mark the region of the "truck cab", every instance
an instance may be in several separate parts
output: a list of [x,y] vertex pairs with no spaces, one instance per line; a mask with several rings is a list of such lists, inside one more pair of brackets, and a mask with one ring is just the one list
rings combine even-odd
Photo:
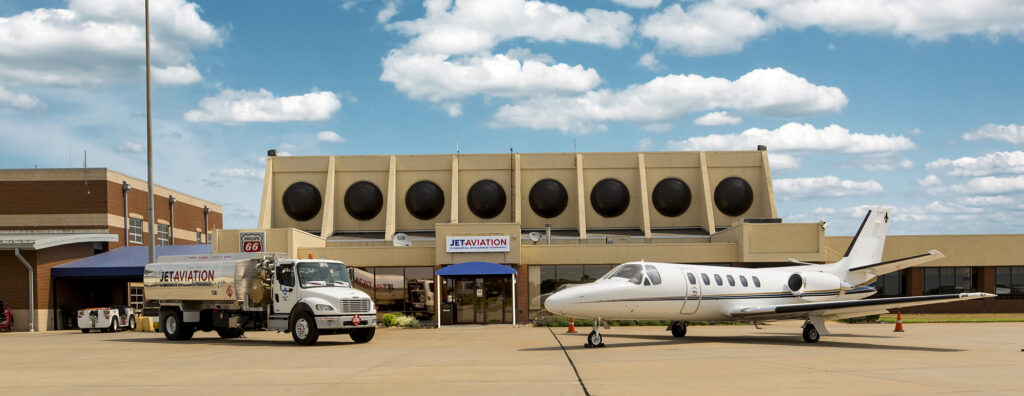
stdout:
[[296,343],[303,345],[314,343],[320,334],[328,334],[351,330],[350,334],[356,342],[365,342],[372,338],[376,323],[376,316],[374,304],[368,295],[352,287],[348,272],[343,263],[331,260],[284,260],[277,264],[274,272],[271,322],[269,326],[270,330],[290,331]]

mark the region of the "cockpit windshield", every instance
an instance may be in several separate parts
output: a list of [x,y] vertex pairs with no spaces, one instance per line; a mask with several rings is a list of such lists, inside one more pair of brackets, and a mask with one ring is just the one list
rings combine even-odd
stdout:
[[613,270],[606,275],[605,275],[604,279],[617,278],[624,278],[635,284],[639,284],[643,281],[644,275],[643,267],[638,264],[624,264]]
[[350,287],[350,280],[348,273],[343,264],[339,263],[319,262],[300,262],[297,267],[298,277],[300,284],[303,288],[322,287]]

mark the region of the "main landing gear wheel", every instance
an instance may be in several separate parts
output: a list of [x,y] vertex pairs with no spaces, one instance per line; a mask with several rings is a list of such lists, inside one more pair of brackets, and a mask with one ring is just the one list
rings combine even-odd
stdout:
[[674,337],[680,338],[685,336],[687,331],[687,326],[686,322],[673,322],[670,328],[671,332]]
[[820,335],[818,331],[812,323],[806,323],[803,328],[802,337],[803,335],[803,340],[807,343],[816,343],[820,340]]
[[589,334],[587,338],[587,343],[583,346],[588,347],[603,347],[605,346],[602,341],[602,335],[598,332],[596,330],[592,330]]

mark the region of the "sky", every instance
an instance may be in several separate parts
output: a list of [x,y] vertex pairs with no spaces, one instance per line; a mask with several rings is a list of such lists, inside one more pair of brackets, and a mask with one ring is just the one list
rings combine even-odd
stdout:
[[[753,149],[767,145],[779,216],[786,222],[828,221],[828,235],[852,235],[869,205],[892,207],[891,234],[1024,233],[1024,71],[1024,2],[1013,0],[709,0],[687,1],[653,0],[528,1],[520,0],[401,0],[215,1],[153,0],[151,6],[153,140],[155,183],[223,204],[226,228],[255,227],[267,149],[276,149],[279,155],[419,154],[522,152],[590,152]],[[86,153],[89,167],[109,167],[141,178],[146,176],[145,34],[142,0],[1,1],[0,11],[0,168],[81,167]]]

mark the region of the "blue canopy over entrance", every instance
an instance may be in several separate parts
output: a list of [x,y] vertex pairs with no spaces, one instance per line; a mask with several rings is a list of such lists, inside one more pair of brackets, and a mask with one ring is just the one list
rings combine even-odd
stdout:
[[517,274],[516,270],[510,267],[490,262],[465,262],[448,266],[435,272],[436,275],[445,276],[464,276],[487,275],[506,275]]
[[[148,246],[128,246],[85,258],[69,263],[56,266],[51,268],[51,277],[142,277],[144,273],[144,268],[148,261]],[[172,255],[211,254],[212,245],[206,244],[198,244],[196,245],[166,245],[156,246],[156,257]]]

